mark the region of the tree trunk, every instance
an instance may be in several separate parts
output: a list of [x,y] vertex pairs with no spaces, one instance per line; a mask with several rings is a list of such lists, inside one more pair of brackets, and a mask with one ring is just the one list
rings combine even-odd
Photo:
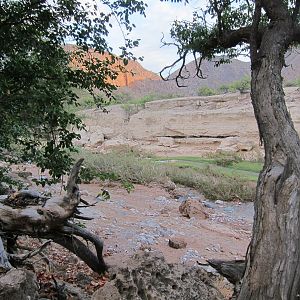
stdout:
[[261,138],[265,147],[265,164],[259,178],[256,194],[253,233],[249,254],[247,258],[247,265],[238,299],[252,300],[285,300],[300,299],[300,154],[300,141],[285,103],[282,82],[281,71],[284,65],[284,55],[290,42],[289,37],[291,26],[286,20],[280,20],[271,25],[264,35],[256,58],[251,57],[252,69],[252,80],[251,87],[253,107],[258,124]]

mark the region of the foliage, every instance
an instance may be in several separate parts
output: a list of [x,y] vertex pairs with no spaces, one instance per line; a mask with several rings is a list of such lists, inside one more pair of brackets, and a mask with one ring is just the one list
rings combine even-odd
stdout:
[[250,82],[251,80],[249,76],[244,76],[241,80],[237,81],[234,82],[230,85],[229,90],[236,91],[240,91],[240,93],[243,93],[250,90]]
[[166,157],[154,158],[155,161],[167,163],[170,165],[183,169],[191,168],[199,172],[203,172],[204,169],[208,167],[216,173],[221,174],[228,176],[238,177],[243,180],[256,182],[258,178],[259,173],[262,169],[263,164],[261,162],[241,160],[243,159],[234,153],[213,153],[205,157],[192,157],[188,156],[172,157]]
[[250,90],[251,86],[250,87],[251,78],[248,76],[244,76],[241,80],[235,81],[229,84],[224,84],[219,87],[219,92],[222,93],[234,92],[239,91],[240,93],[244,93]]
[[183,170],[176,168],[169,168],[167,174],[173,182],[190,187],[197,189],[203,193],[208,199],[214,200],[221,199],[227,201],[234,200],[238,199],[244,201],[253,201],[255,194],[255,190],[253,186],[246,181],[238,177],[234,176],[229,176],[215,171],[208,166],[208,167],[201,171],[189,168]]
[[213,89],[206,86],[203,87],[200,87],[198,90],[198,96],[210,96],[218,94],[216,93],[218,92]]
[[[0,80],[0,160],[7,160],[7,153],[11,152],[14,145],[19,145],[22,151],[22,159],[34,161],[43,169],[50,169],[50,175],[57,179],[68,170],[71,163],[70,151],[74,151],[73,140],[80,137],[72,130],[84,128],[82,122],[72,111],[67,110],[69,105],[78,105],[78,96],[75,89],[82,89],[88,91],[94,101],[102,101],[94,92],[99,90],[109,98],[115,88],[110,82],[116,77],[117,70],[112,70],[110,66],[117,61],[106,39],[116,17],[124,31],[131,31],[133,27],[128,18],[134,13],[138,12],[144,14],[145,4],[141,1],[126,0],[106,1],[100,1],[99,6],[96,2],[68,0],[57,1],[25,0],[16,1],[2,0],[0,8]],[[134,56],[127,49],[138,45],[138,41],[132,41],[125,38],[121,57],[125,63]],[[109,53],[101,58],[96,58],[91,61],[88,54],[91,48],[100,54]],[[63,47],[66,40],[73,41],[74,45],[65,51]]]
[[289,81],[285,82],[285,86],[288,87],[300,87],[300,78],[298,78],[292,81]]
[[10,177],[8,174],[11,170],[9,167],[5,166],[1,166],[0,169],[0,195],[5,194],[6,194],[8,190],[13,188],[16,187],[20,190],[23,186],[22,182],[21,182]]
[[123,183],[128,182],[133,183],[146,184],[156,180],[154,179],[161,176],[160,171],[150,160],[146,160],[142,154],[131,150],[125,149],[105,154],[93,154],[81,148],[79,153],[75,154],[75,158],[82,157],[86,158],[84,164],[85,168],[91,170],[90,173],[96,175],[93,177],[102,180],[106,180],[119,181]]
[[[254,199],[254,193],[253,184],[250,182],[248,174],[241,171],[228,172],[222,168],[212,166],[216,163],[211,159],[207,159],[203,158],[203,161],[209,161],[213,164],[199,164],[202,158],[194,157],[182,158],[157,158],[138,152],[126,149],[105,154],[93,154],[86,150],[80,149],[78,156],[85,158],[85,170],[90,170],[92,177],[103,181],[107,180],[120,181],[124,187],[128,190],[132,188],[132,184],[148,184],[152,182],[165,183],[168,179],[178,184],[199,189],[208,199],[215,199],[232,200],[238,198],[245,201]],[[192,163],[190,164],[186,163],[189,159]],[[178,159],[178,163],[173,162]]]

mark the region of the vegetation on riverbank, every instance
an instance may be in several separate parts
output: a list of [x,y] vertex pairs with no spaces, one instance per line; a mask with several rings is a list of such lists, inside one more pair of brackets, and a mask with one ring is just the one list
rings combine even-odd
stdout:
[[256,162],[251,162],[241,161],[232,163],[230,166],[222,166],[218,165],[219,157],[213,158],[186,157],[168,158],[160,158],[129,150],[117,151],[105,154],[93,153],[81,148],[75,157],[85,157],[85,167],[81,173],[81,177],[83,181],[88,182],[93,179],[104,180],[120,181],[128,190],[132,190],[132,184],[147,184],[154,182],[163,184],[170,180],[177,184],[194,188],[200,191],[209,199],[214,200],[218,199],[227,200],[233,200],[238,199],[244,201],[253,201],[255,191],[254,187],[261,164]]

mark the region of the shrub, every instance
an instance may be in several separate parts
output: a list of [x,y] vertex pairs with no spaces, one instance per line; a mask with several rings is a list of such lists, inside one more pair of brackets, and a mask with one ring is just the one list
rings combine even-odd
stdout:
[[217,91],[213,89],[206,86],[202,87],[201,86],[198,90],[198,96],[209,96],[216,95],[217,93]]
[[175,168],[170,168],[168,171],[168,175],[173,182],[200,190],[206,198],[213,200],[221,199],[226,201],[231,200],[238,199],[246,201],[250,201],[254,200],[255,190],[250,183],[237,177],[221,174],[213,170],[208,166],[205,170],[196,170],[191,168],[183,171],[179,171]]
[[97,178],[101,180],[110,179],[108,180],[120,181],[127,190],[132,190],[132,184],[138,183],[141,184],[147,184],[152,182],[165,183],[168,178],[177,184],[179,184],[200,190],[208,199],[216,200],[215,199],[231,200],[235,199],[248,200],[253,200],[255,190],[250,182],[234,176],[221,173],[208,167],[204,169],[200,169],[192,167],[182,167],[165,163],[164,164],[153,160],[141,153],[127,149],[112,152],[107,154],[93,154],[85,150],[81,149],[78,156],[85,157],[85,169],[84,173],[87,179],[92,178]]

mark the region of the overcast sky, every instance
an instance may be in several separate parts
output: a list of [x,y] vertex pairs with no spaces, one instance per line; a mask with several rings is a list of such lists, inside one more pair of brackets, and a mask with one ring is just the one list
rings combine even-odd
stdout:
[[[148,7],[146,11],[146,18],[139,16],[135,16],[132,20],[136,27],[130,36],[132,39],[141,38],[140,46],[133,51],[137,57],[144,56],[144,61],[140,63],[147,69],[157,73],[165,66],[172,63],[176,58],[176,50],[172,47],[161,47],[161,39],[163,34],[167,37],[171,27],[172,22],[175,20],[191,20],[193,11],[200,7],[205,7],[206,0],[190,0],[188,6],[181,3],[162,2],[158,0],[147,0]],[[110,41],[114,47],[116,53],[116,49],[122,39],[122,35],[117,25],[111,34]]]

